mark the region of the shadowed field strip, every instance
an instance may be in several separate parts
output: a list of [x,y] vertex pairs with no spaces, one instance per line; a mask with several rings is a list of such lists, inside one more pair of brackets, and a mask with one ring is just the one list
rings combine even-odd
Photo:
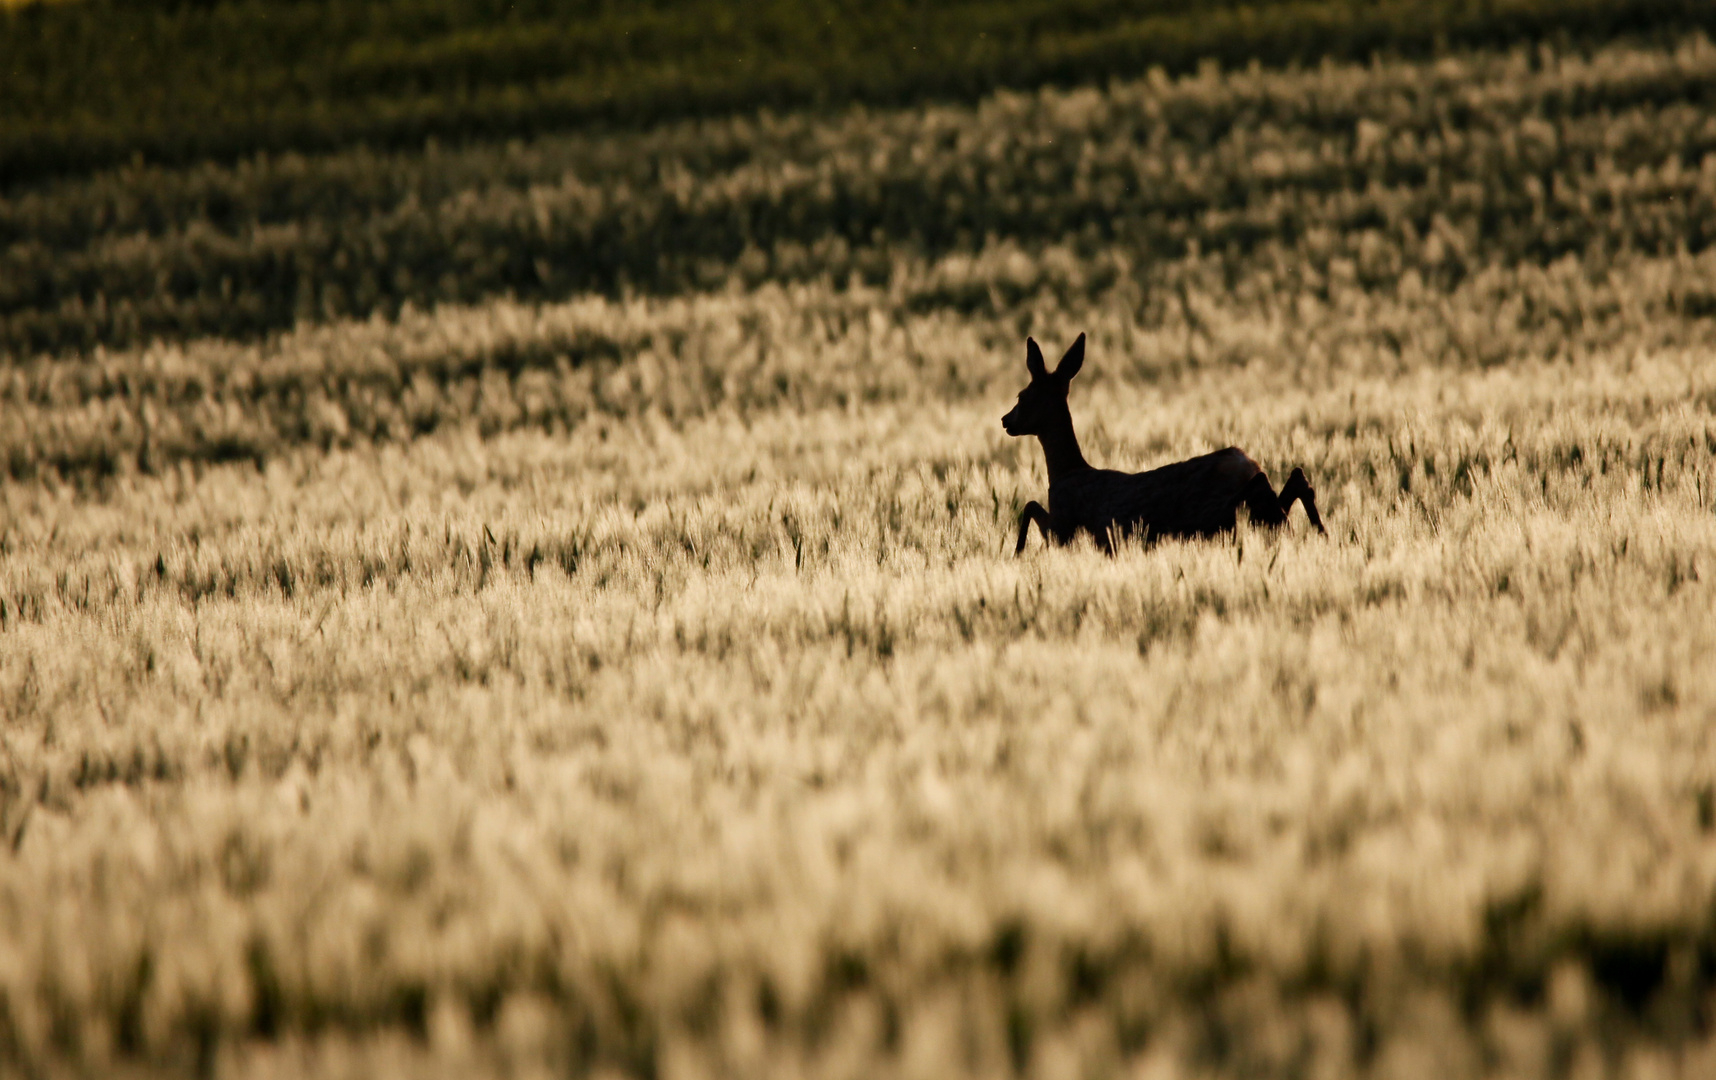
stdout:
[[[1585,51],[1542,48],[1456,55],[1433,61],[1326,65],[1306,70],[1208,70],[1181,78],[1131,78],[1094,89],[1002,93],[975,105],[735,117],[623,135],[573,137],[422,153],[260,157],[237,165],[126,169],[0,195],[0,354],[19,358],[212,335],[251,340],[304,323],[508,297],[533,302],[581,295],[680,294],[735,284],[858,280],[905,290],[909,308],[1006,315],[1043,293],[1064,304],[1108,290],[1118,278],[1176,291],[1157,269],[1201,252],[1230,277],[1269,271],[1291,295],[1353,283],[1389,293],[1408,272],[1432,289],[1449,291],[1479,272],[1589,258],[1595,272],[1618,254],[1701,254],[1716,236],[1716,173],[1704,164],[1715,145],[1716,48],[1695,34],[1666,48],[1620,43]],[[1716,311],[1716,291],[1702,281],[1683,295],[1695,315]],[[954,268],[922,279],[911,269],[952,257]]]

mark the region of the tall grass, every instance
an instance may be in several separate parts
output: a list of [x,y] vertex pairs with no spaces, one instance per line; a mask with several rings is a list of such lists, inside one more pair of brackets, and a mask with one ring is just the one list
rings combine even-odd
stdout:
[[[787,240],[713,256],[713,284],[418,304],[390,318],[306,320],[286,334],[183,337],[7,358],[0,392],[0,1064],[8,1074],[143,1072],[231,1075],[1458,1076],[1707,1075],[1716,1065],[1716,673],[1716,402],[1710,253],[1682,235],[1708,185],[1695,85],[1710,48],[1697,39],[1667,49],[1495,55],[1005,96],[978,106],[686,129],[616,143],[601,198],[728,208],[823,165],[852,192],[899,184],[851,213],[979,191],[1007,230],[965,242],[880,238],[875,274],[789,269]],[[1250,528],[1215,542],[1009,552],[1019,507],[1045,493],[1039,452],[998,425],[1024,375],[1022,336],[1063,344],[1084,329],[1092,344],[1071,408],[1091,461],[1132,470],[1237,443],[1274,475],[1305,465],[1331,534]],[[304,159],[305,191],[349,168],[505,202],[502,162],[604,152],[595,141],[455,155],[446,180],[421,160]],[[698,139],[729,148],[795,146],[694,174],[623,187],[645,144],[689,161]],[[1106,156],[1156,179],[1114,196],[1119,225],[1086,236]],[[189,174],[159,174],[165,217],[196,226]],[[19,213],[99,205],[76,185]],[[203,173],[211,191],[274,167]],[[1230,116],[1200,144],[1177,127]],[[1234,221],[1274,221],[1252,241]]]
[[1223,1071],[1361,1070],[1434,1052],[1458,1075],[1487,1058],[1636,1053],[1700,1038],[1711,897],[1709,578],[1716,552],[1710,371],[1694,352],[1260,391],[1251,377],[1211,371],[1164,389],[1111,381],[1074,403],[1095,460],[1141,466],[1237,439],[1271,468],[1303,460],[1321,485],[1333,538],[1242,532],[1231,542],[1005,557],[1013,513],[1040,490],[1033,456],[998,433],[1002,397],[579,426],[566,436],[441,434],[412,442],[127,478],[91,502],[41,487],[9,488],[0,588],[6,737],[7,1052],[24,1061],[276,1056],[301,1039],[314,1062],[351,1039],[379,1055],[400,1032],[410,1054],[505,1056],[632,1070],[1046,1072],[1061,1058],[1103,1069],[1148,1055]]

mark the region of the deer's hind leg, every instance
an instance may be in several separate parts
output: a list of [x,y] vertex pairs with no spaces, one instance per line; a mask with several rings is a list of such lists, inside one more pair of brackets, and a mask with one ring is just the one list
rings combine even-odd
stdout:
[[1315,500],[1315,490],[1308,481],[1301,468],[1296,467],[1283,486],[1280,497],[1283,518],[1294,500],[1301,502],[1310,521],[1320,534],[1326,534]]
[[1241,499],[1247,506],[1253,523],[1271,526],[1284,525],[1294,501],[1304,504],[1308,518],[1320,534],[1326,533],[1315,503],[1315,491],[1306,478],[1302,469],[1296,467],[1277,495],[1263,472],[1255,474],[1242,493]]
[[1027,503],[1020,515],[1015,555],[1021,554],[1026,547],[1030,525],[1036,522],[1046,544],[1052,538],[1050,514],[1041,504],[1033,500]]

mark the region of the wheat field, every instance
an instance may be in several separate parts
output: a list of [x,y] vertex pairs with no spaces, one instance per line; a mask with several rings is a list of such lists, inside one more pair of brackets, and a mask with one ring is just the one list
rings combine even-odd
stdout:
[[[1005,232],[934,239],[887,224],[852,242],[803,213],[733,256],[697,252],[704,277],[544,298],[403,293],[390,316],[314,318],[315,280],[295,329],[249,336],[161,286],[154,340],[80,340],[72,306],[8,307],[0,408],[0,1061],[9,1075],[990,1077],[1701,1077],[1716,1072],[1716,254],[1702,245],[1716,206],[1716,47],[1695,39],[1576,55],[1522,51],[1290,71],[1219,71],[888,113],[681,129],[600,209],[635,222],[651,174],[685,214],[832,200],[992,197],[1014,214]],[[1135,470],[1238,444],[1277,479],[1304,465],[1330,531],[1251,529],[1211,542],[1010,551],[1019,508],[1045,494],[1040,451],[999,428],[1024,375],[1025,333],[1054,350],[1091,335],[1071,409],[1092,463]],[[542,237],[589,193],[573,148],[472,150],[450,172],[532,152],[512,194],[497,180],[388,226],[443,236],[542,204]],[[99,279],[206,257],[242,301],[242,260],[196,222],[89,240],[81,272]],[[1088,209],[1130,197],[1101,178],[1146,161],[1160,182],[1228,194],[1101,234]],[[296,160],[154,177],[157,191],[319,183],[351,163]],[[96,184],[10,198],[0,220],[47,236],[109,197]],[[675,153],[715,170],[744,138],[766,144],[717,185],[660,164]],[[422,163],[364,158],[388,183]],[[258,224],[279,247],[317,230]],[[1114,143],[1117,123],[1161,137]]]

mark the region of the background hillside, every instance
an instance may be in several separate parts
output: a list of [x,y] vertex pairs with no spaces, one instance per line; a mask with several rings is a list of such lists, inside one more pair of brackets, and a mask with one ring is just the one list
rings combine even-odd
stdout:
[[0,19],[0,185],[141,158],[172,163],[289,150],[325,150],[356,143],[411,148],[430,136],[461,140],[528,136],[594,122],[632,126],[678,117],[863,102],[890,106],[928,97],[965,100],[1002,87],[1091,84],[1158,65],[1179,73],[1206,59],[1233,64],[1368,58],[1373,53],[1419,55],[1433,48],[1547,38],[1590,41],[1625,32],[1675,32],[1716,23],[1708,5],[1691,0],[991,0],[938,3],[762,0],[737,6],[718,0],[554,3],[549,0],[82,0],[9,7]]

